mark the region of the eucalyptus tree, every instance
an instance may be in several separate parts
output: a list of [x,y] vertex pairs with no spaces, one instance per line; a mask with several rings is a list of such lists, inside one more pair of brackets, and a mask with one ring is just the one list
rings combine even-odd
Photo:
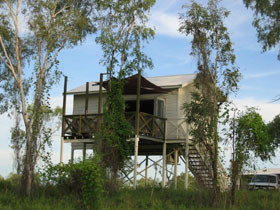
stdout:
[[[41,148],[39,143],[41,127],[43,124],[45,107],[49,106],[48,102],[50,97],[49,92],[51,88],[59,79],[61,73],[58,69],[58,62],[57,57],[61,50],[65,48],[70,48],[78,44],[85,38],[87,34],[96,31],[89,18],[89,12],[91,12],[90,1],[84,0],[80,1],[70,0],[28,0],[24,1],[18,0],[0,0],[0,48],[1,80],[2,94],[9,90],[14,89],[9,85],[16,84],[15,90],[19,95],[19,109],[23,122],[26,141],[25,142],[24,162],[22,180],[22,189],[25,194],[30,195],[31,193],[35,167],[37,162],[36,155]],[[6,104],[10,103],[8,93],[2,101]]]
[[270,160],[275,153],[275,148],[272,136],[270,134],[268,125],[266,125],[261,116],[256,110],[255,108],[247,108],[247,111],[241,112],[235,109],[236,115],[230,119],[228,132],[225,134],[228,138],[228,143],[231,143],[233,150],[233,155],[231,161],[231,201],[234,205],[235,197],[235,190],[237,181],[242,171],[246,168],[251,167],[255,159],[259,158],[263,161]]
[[124,84],[123,79],[128,76],[137,71],[141,73],[144,69],[152,67],[152,61],[143,51],[144,44],[148,42],[154,35],[154,31],[147,26],[148,16],[150,9],[154,4],[156,0],[104,0],[99,2],[99,13],[97,19],[99,32],[96,41],[101,46],[103,53],[100,63],[105,67],[110,80],[106,95],[106,103],[104,107],[104,111],[102,127],[99,137],[100,141],[98,145],[102,161],[106,170],[110,172],[110,182],[109,187],[114,190],[117,184],[118,173],[124,166],[125,161],[128,160],[131,148],[129,146],[127,141],[132,135],[132,130],[125,117],[125,103],[122,95]]
[[194,84],[194,90],[192,93],[192,98],[190,103],[185,103],[183,107],[188,123],[192,123],[191,130],[191,134],[195,142],[205,145],[206,149],[210,156],[209,158],[211,162],[210,166],[213,172],[213,181],[214,185],[213,202],[216,198],[216,194],[219,190],[218,185],[218,174],[217,170],[218,156],[218,147],[219,139],[218,124],[220,119],[226,112],[223,107],[227,107],[228,97],[230,93],[237,91],[240,77],[239,69],[235,66],[235,57],[234,52],[228,31],[224,23],[225,18],[229,15],[229,11],[223,8],[218,7],[219,0],[209,0],[206,7],[193,1],[190,5],[185,5],[186,12],[180,16],[181,23],[179,31],[188,36],[192,37],[191,45],[192,47],[190,54],[197,59],[197,75]]
[[279,146],[280,142],[280,114],[279,114],[277,115],[276,115],[272,121],[268,123],[269,132],[273,140],[274,144],[276,148]]

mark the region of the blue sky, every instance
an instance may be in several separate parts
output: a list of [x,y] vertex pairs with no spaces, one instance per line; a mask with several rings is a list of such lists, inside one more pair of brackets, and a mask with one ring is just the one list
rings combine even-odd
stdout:
[[[237,59],[237,64],[240,68],[243,78],[240,83],[240,90],[235,97],[234,94],[231,99],[242,109],[246,106],[257,106],[265,121],[267,122],[273,119],[274,116],[280,113],[280,102],[271,103],[272,99],[280,93],[279,85],[280,71],[280,61],[277,60],[277,49],[262,53],[260,44],[257,43],[256,32],[251,23],[253,14],[252,11],[246,9],[241,0],[223,0],[222,5],[232,12],[226,21],[234,46]],[[154,65],[154,69],[145,71],[144,76],[155,76],[194,73],[196,70],[196,60],[189,55],[190,49],[190,38],[183,35],[178,32],[179,23],[178,18],[178,13],[185,11],[180,7],[185,3],[189,3],[189,0],[157,0],[156,4],[151,11],[150,25],[156,28],[156,36],[145,48],[145,52],[152,58]],[[69,89],[83,84],[87,81],[98,81],[100,72],[105,72],[105,68],[99,64],[102,53],[99,46],[95,44],[93,35],[82,44],[72,49],[62,51],[59,57],[60,61],[60,68],[63,73],[69,77]],[[6,115],[0,116],[0,130],[2,137],[0,144],[0,175],[7,176],[12,170],[12,151],[9,147],[10,138],[9,133],[12,122]],[[52,89],[51,102],[53,106],[62,105],[62,101],[63,79],[61,83]],[[53,159],[57,163],[59,155],[59,134],[54,136]],[[260,167],[280,167],[279,158],[274,158],[274,164],[268,163],[259,163]],[[70,156],[69,146],[66,146],[65,153],[65,160]],[[69,98],[68,111],[70,114],[72,105],[71,98]],[[206,0],[200,0],[204,4]]]

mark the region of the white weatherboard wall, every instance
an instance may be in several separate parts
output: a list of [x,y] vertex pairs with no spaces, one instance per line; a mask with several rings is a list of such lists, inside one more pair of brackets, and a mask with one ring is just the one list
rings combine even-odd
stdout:
[[[73,115],[77,115],[84,114],[85,112],[85,95],[74,95]],[[98,94],[89,94],[88,109],[88,114],[93,114],[98,113],[98,101],[99,97]],[[103,100],[102,101],[104,105],[105,100],[105,96],[102,96]]]
[[183,105],[186,103],[190,103],[192,98],[191,94],[194,90],[195,89],[193,85],[194,84],[189,84],[191,85],[188,85],[179,89],[178,98],[178,106],[179,104],[178,110],[179,108],[178,115],[178,127],[179,125],[178,131],[180,138],[184,137],[186,133],[187,129],[186,119],[185,114],[183,109]]
[[177,120],[176,120],[178,117],[178,89],[177,89],[170,92],[165,96],[166,98],[166,113],[165,117],[167,118],[166,133],[166,139],[176,139],[177,137],[178,132],[177,131]]
[[185,102],[190,103],[191,101],[191,92],[194,91],[194,87],[193,84],[189,84],[191,85],[188,85],[184,87],[179,89],[178,92],[179,92],[178,95],[178,103],[179,107],[178,118],[185,118],[184,110],[182,109]]

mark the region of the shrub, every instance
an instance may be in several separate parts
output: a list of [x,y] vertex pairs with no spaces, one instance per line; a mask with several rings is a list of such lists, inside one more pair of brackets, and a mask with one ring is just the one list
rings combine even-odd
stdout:
[[87,160],[76,163],[69,163],[62,166],[58,165],[53,166],[49,166],[45,173],[43,174],[46,184],[45,182],[47,188],[48,186],[57,188],[60,193],[66,193],[77,194],[82,201],[85,207],[91,209],[98,209],[100,205],[101,197],[103,190],[103,179],[101,173],[101,171],[99,167],[97,158]]

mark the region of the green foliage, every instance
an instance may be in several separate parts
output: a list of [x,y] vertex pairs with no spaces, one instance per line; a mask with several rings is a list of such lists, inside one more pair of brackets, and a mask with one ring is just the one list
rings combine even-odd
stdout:
[[109,184],[111,188],[115,188],[117,184],[117,175],[118,171],[124,167],[125,162],[129,159],[129,155],[131,150],[131,142],[127,141],[132,137],[132,127],[126,119],[125,114],[125,104],[124,100],[122,96],[123,85],[123,81],[119,80],[112,80],[111,85],[111,91],[108,91],[104,108],[103,118],[100,132],[97,136],[98,144],[97,150],[101,158],[102,162],[102,167],[105,169],[104,174],[108,173],[109,170],[111,175],[107,176],[108,180],[111,180],[111,184]]
[[[257,34],[258,40],[262,45],[263,51],[266,51],[278,45],[280,41],[280,27],[279,23],[280,11],[280,4],[278,0],[243,0],[243,1],[247,8],[251,8],[254,12],[254,17],[253,24],[257,31]],[[278,55],[278,60],[280,60],[280,51]]]
[[[12,106],[14,108],[21,113],[26,136],[23,173],[22,180],[22,188],[23,192],[29,195],[31,194],[31,185],[35,171],[37,159],[41,152],[49,142],[51,130],[44,127],[45,107],[49,107],[50,91],[51,87],[58,82],[62,73],[58,69],[58,55],[62,49],[70,48],[83,41],[87,34],[96,32],[91,20],[92,2],[88,0],[77,1],[69,0],[58,1],[54,0],[32,0],[20,1],[8,0],[6,1],[0,1],[0,66],[0,85],[2,96],[0,111],[3,112]],[[15,99],[14,95],[18,95]],[[14,103],[18,100],[18,104]]]
[[137,180],[137,186],[138,188],[142,188],[149,187],[147,188],[156,187],[160,187],[161,185],[160,180],[158,179],[154,179],[150,177],[147,178],[146,185],[145,184],[145,178],[142,177],[141,179]]
[[244,168],[253,167],[253,159],[259,158],[264,161],[269,160],[274,154],[275,148],[273,140],[269,132],[269,128],[263,121],[261,115],[257,113],[255,108],[247,108],[246,112],[238,112],[235,117],[236,111],[235,109],[234,117],[230,120],[229,125],[229,130],[226,135],[231,142],[230,143],[233,148],[233,154],[231,162],[231,201],[233,205],[235,202],[235,190],[237,181],[240,175]]
[[[260,210],[267,209],[276,210],[280,208],[279,192],[275,191],[240,191],[236,193],[236,202],[234,206],[229,204],[229,195],[226,193],[221,194],[216,206],[214,208],[210,206],[211,201],[207,193],[203,191],[192,191],[178,190],[154,188],[155,189],[138,189],[137,191],[129,189],[124,189],[112,194],[109,196],[104,196],[103,201],[100,206],[100,209],[109,210],[107,209],[122,210],[137,209],[142,210],[146,209],[165,210],[175,210],[173,209],[184,210],[188,209],[197,210],[212,210],[216,209],[231,210],[252,210],[250,209]],[[68,194],[66,195],[61,193],[54,196],[50,194],[45,194],[35,195],[32,199],[24,197],[20,197],[9,191],[6,192],[0,191],[0,210],[10,210],[14,209],[19,210],[63,210],[86,209],[95,209],[97,208],[83,207],[75,194]]]
[[2,176],[0,179],[0,192],[4,193],[11,192],[16,193],[18,192],[18,188],[20,181],[20,176],[18,175],[12,174],[7,177],[9,178],[4,179]]
[[[143,50],[143,44],[149,41],[154,36],[154,32],[151,28],[147,27],[148,15],[150,9],[156,0],[122,0],[118,1],[104,0],[98,2],[98,13],[95,17],[100,31],[95,41],[101,46],[103,53],[100,63],[104,65],[109,75],[109,84],[107,89],[106,102],[103,114],[102,127],[98,137],[99,141],[97,151],[100,155],[102,161],[102,165],[104,169],[104,174],[108,179],[108,186],[111,190],[115,190],[118,184],[118,171],[123,168],[124,164],[128,159],[130,149],[128,141],[132,134],[132,129],[125,117],[125,103],[122,94],[124,83],[123,79],[130,75],[135,71],[143,71],[146,67],[150,68],[153,66],[150,58],[146,56]],[[114,75],[117,79],[111,79]]]
[[62,166],[59,165],[51,166],[47,169],[43,175],[44,180],[46,186],[50,185],[51,186],[56,186],[59,190],[60,193],[65,194],[73,194],[78,196],[83,201],[83,205],[87,208],[98,209],[102,198],[103,188],[103,179],[99,165],[97,157],[93,159],[88,159],[82,162],[76,163],[69,163]]
[[[200,187],[193,176],[190,173],[188,176],[188,190],[193,191],[199,189]],[[178,177],[177,175],[177,189],[180,190],[184,190],[185,188],[185,173],[181,173]],[[168,182],[168,186],[172,189],[174,189],[174,179],[173,179]]]
[[260,157],[262,161],[269,160],[274,154],[274,149],[273,142],[268,129],[267,125],[264,123],[260,114],[258,114],[254,108],[249,108],[237,118],[236,137],[236,152],[244,157],[244,161],[249,161],[248,156],[251,150],[255,157]]
[[153,67],[151,59],[144,54],[142,49],[143,47],[143,43],[148,42],[154,35],[154,31],[146,25],[150,9],[154,4],[156,0],[120,0],[118,1],[104,0],[98,2],[100,12],[96,18],[99,24],[100,32],[99,36],[96,38],[96,42],[101,45],[103,53],[102,59],[100,62],[107,68],[107,72],[113,75],[113,74],[117,73],[120,78],[122,78],[130,74],[136,70],[143,70],[148,67],[149,68]]
[[276,115],[278,116],[275,116],[273,120],[269,123],[268,124],[269,132],[271,136],[273,139],[274,143],[276,147],[280,144],[280,115]]

